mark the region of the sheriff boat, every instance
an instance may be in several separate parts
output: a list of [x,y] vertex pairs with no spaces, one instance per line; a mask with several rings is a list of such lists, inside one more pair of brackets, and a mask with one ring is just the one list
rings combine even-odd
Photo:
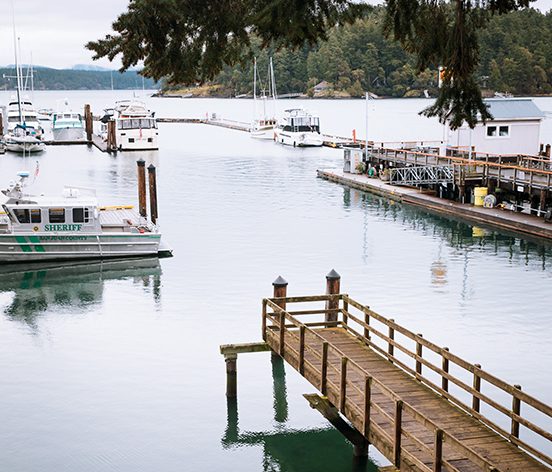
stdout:
[[158,227],[130,206],[101,208],[98,205],[94,189],[71,187],[65,187],[60,197],[34,196],[23,193],[30,173],[20,172],[18,181],[10,183],[9,188],[1,191],[0,202],[4,211],[0,216],[0,263],[87,259],[122,258],[148,256],[172,256],[172,249],[163,243]]

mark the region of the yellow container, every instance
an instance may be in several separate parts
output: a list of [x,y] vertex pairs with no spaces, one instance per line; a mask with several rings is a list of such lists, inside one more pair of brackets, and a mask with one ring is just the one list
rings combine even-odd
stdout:
[[483,206],[485,196],[487,196],[487,187],[475,187],[474,190],[474,205],[477,206]]

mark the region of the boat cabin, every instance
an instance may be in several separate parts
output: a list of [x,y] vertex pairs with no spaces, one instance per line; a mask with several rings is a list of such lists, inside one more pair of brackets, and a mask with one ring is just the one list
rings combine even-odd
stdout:
[[449,130],[447,145],[451,147],[457,147],[467,149],[471,146],[477,152],[505,155],[538,155],[540,148],[540,125],[545,115],[534,103],[531,99],[487,99],[483,102],[490,106],[490,111],[494,119],[485,123],[479,122],[472,131],[467,124],[454,131]]
[[285,119],[285,123],[283,127],[283,131],[294,132],[320,132],[320,128],[319,117],[311,115],[303,109],[290,109],[285,111],[286,114]]

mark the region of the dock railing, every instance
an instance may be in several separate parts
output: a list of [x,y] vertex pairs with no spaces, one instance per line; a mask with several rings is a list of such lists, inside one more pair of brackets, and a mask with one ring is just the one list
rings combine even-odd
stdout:
[[[322,328],[340,327],[356,337],[380,355],[494,431],[548,466],[552,466],[552,459],[541,450],[550,448],[552,434],[528,419],[521,411],[521,404],[532,407],[532,411],[542,414],[544,423],[552,424],[552,408],[522,390],[519,385],[511,385],[482,369],[479,365],[470,363],[394,322],[380,315],[343,294],[302,297],[284,297],[263,299],[262,326],[263,338],[293,365],[308,380],[315,385],[320,380],[319,390],[350,419],[367,438],[370,429],[393,444],[394,465],[399,466],[402,454],[424,471],[440,471],[442,466],[451,471],[457,470],[454,466],[442,459],[443,442],[484,470],[500,470],[472,449],[464,445],[450,432],[441,430],[436,424],[367,372],[360,366],[346,357],[339,348],[325,341],[315,330]],[[433,449],[411,435],[401,419],[404,412],[434,435]],[[409,452],[400,448],[403,437],[433,458],[432,470]],[[394,415],[387,414],[373,399],[374,388],[396,403]],[[292,311],[286,309],[287,305],[331,301],[338,307]],[[393,437],[370,420],[372,411],[378,413],[392,425]],[[542,448],[519,438],[521,425],[542,440]],[[500,426],[494,414],[482,414],[483,405],[507,419],[509,426]],[[498,393],[491,397],[481,392],[484,382]],[[315,321],[301,322],[297,317],[318,317]],[[452,394],[450,388],[454,386],[464,394]],[[410,348],[398,339],[398,334],[411,344]],[[511,400],[508,407],[503,405],[505,395]],[[306,337],[317,340],[315,344],[305,342]],[[460,374],[451,374],[452,368],[459,369]],[[359,397],[363,399],[361,409],[357,406]],[[467,374],[471,381],[462,379],[462,373]],[[431,353],[439,362],[429,360]],[[430,371],[424,374],[425,367]]]

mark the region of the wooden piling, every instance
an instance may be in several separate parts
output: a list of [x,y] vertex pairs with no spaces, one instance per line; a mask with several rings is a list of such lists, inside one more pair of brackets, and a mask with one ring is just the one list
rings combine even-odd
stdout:
[[[326,294],[340,294],[340,281],[341,277],[336,271],[332,269],[326,277],[327,281],[327,287]],[[326,303],[326,310],[337,309],[339,306],[339,300],[328,300]],[[326,313],[325,320],[327,322],[337,321],[338,317],[337,313]]]
[[[273,289],[274,298],[287,297],[287,287],[288,283],[285,279],[279,276],[272,284],[274,288]],[[278,306],[284,310],[286,309],[286,302],[277,303]]]
[[156,182],[156,167],[151,163],[148,167],[149,194],[150,198],[150,215],[151,221],[155,224],[158,217],[157,197]]
[[139,212],[141,216],[145,217],[147,216],[146,205],[146,191],[145,168],[145,161],[141,158],[137,160],[138,172],[138,183],[139,205]]
[[225,357],[226,366],[227,382],[227,387],[226,396],[233,398],[237,397],[237,354],[226,354]]
[[87,141],[92,141],[93,127],[93,119],[89,104],[85,104],[85,113],[84,111],[85,118],[85,129],[87,137]]
[[116,123],[114,120],[110,120],[107,124],[108,125],[107,142],[107,148],[108,152],[111,151],[115,151],[117,150],[116,129]]

